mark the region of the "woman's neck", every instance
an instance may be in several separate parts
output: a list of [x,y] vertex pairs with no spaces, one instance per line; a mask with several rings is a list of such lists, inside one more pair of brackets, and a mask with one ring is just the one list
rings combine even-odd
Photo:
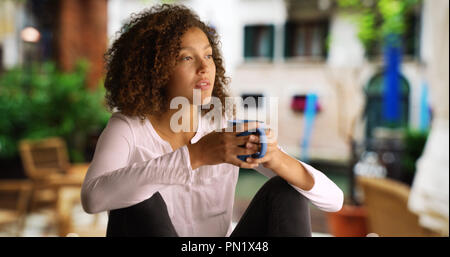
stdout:
[[[199,115],[198,114],[198,107],[195,105],[191,105],[187,110],[179,109],[170,109],[158,116],[152,115],[148,115],[148,117],[151,122],[153,127],[161,134],[167,137],[176,137],[178,138],[183,137],[187,137],[190,139],[197,131]],[[181,119],[181,125],[179,124],[180,120],[171,120],[174,114]],[[173,131],[178,129],[172,126],[181,126],[181,131]],[[184,118],[188,117],[188,123]]]

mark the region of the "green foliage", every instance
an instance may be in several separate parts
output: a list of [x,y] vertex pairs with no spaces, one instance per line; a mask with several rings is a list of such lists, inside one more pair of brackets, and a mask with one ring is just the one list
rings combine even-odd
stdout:
[[414,174],[416,170],[416,163],[418,159],[422,154],[428,137],[429,131],[422,131],[409,128],[405,132],[404,142],[405,146],[404,158],[402,159],[402,163],[403,169],[406,173],[410,174]]
[[0,158],[9,158],[17,155],[17,142],[22,139],[35,139],[54,136],[59,136],[64,138],[68,144],[71,160],[75,162],[84,161],[83,154],[86,139],[88,135],[103,128],[109,119],[110,114],[103,105],[103,101],[105,90],[103,86],[99,86],[96,91],[85,90],[85,84],[86,72],[88,68],[87,62],[79,61],[73,72],[65,73],[58,71],[54,63],[48,62],[41,64],[34,64],[30,67],[24,68],[17,67],[7,71],[0,75]]
[[358,37],[363,43],[366,49],[370,48],[374,41],[375,42],[379,36],[377,35],[376,24],[376,18],[375,14],[368,10],[364,10],[363,14],[360,16],[359,25]]
[[378,41],[383,42],[388,36],[395,35],[400,36],[404,34],[407,25],[405,21],[406,13],[412,9],[415,6],[420,3],[421,0],[374,0],[374,6],[368,6],[364,5],[364,1],[354,0],[338,0],[339,7],[347,9],[352,9],[357,11],[360,13],[357,19],[359,29],[358,36],[366,49],[370,49],[373,44]]

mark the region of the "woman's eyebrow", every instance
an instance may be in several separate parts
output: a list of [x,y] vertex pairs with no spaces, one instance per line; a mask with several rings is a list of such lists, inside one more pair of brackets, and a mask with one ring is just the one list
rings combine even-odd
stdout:
[[[180,50],[186,50],[184,49],[188,50],[186,49],[195,50],[195,48],[187,46],[185,47],[181,47]],[[203,49],[211,48],[211,45],[209,44],[207,45],[205,45]]]

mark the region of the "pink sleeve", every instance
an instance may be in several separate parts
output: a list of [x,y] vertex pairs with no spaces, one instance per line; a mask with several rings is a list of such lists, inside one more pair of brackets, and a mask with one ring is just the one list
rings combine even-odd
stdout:
[[[303,162],[299,161],[302,165],[313,178],[314,180],[314,185],[312,189],[308,191],[299,188],[291,184],[290,185],[300,193],[310,200],[316,207],[323,211],[330,212],[335,212],[339,211],[342,207],[344,199],[344,195],[342,190],[332,181],[328,177],[318,170],[311,166]],[[263,175],[269,178],[276,176],[276,173],[260,164],[255,170],[256,170]],[[286,153],[280,146],[279,149]]]
[[81,194],[82,206],[87,213],[96,213],[130,206],[149,198],[157,191],[172,184],[186,184],[191,178],[190,156],[186,145],[173,152],[161,156],[157,158],[135,163],[129,165],[129,161],[134,145],[134,139],[132,131],[127,122],[117,117],[112,117],[98,140],[94,156],[83,183]]

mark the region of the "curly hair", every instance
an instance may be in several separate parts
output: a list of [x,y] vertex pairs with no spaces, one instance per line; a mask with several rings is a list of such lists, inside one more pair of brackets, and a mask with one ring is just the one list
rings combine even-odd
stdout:
[[167,95],[167,86],[173,69],[180,49],[182,35],[190,28],[197,27],[203,31],[207,37],[212,48],[213,59],[216,67],[215,80],[212,95],[219,98],[222,104],[222,114],[225,114],[225,99],[228,95],[226,88],[231,80],[225,76],[225,71],[219,46],[220,42],[216,30],[202,22],[198,16],[185,6],[164,4],[154,6],[137,14],[133,14],[119,32],[119,36],[105,54],[106,74],[105,81],[106,95],[105,95],[107,107],[111,112],[114,108],[129,116],[137,116],[144,120],[146,115],[159,115],[168,110],[169,102]]

